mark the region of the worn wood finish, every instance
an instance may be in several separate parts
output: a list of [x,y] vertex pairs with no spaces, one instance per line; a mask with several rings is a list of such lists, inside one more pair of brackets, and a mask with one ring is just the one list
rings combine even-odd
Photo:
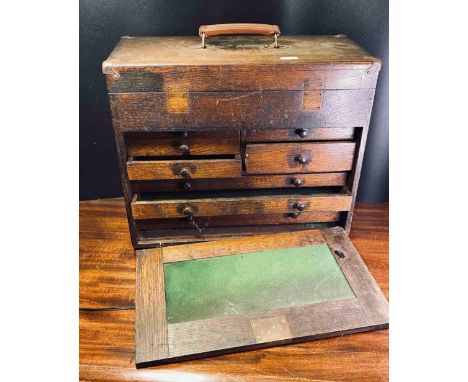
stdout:
[[[331,36],[281,36],[279,49],[264,48],[271,43],[271,37],[212,37],[206,49],[201,49],[199,37],[124,37],[103,64],[110,100],[131,236],[134,247],[141,247],[142,240],[132,213],[132,199],[136,193],[148,191],[167,191],[232,190],[279,188],[283,192],[292,187],[314,187],[324,185],[346,185],[352,197],[351,211],[341,213],[339,224],[349,230],[358,186],[373,99],[381,63],[343,35]],[[340,140],[355,144],[355,152],[350,166],[340,174],[332,174],[328,165],[322,170],[310,169],[264,172],[255,177],[246,176],[249,162],[246,146],[252,143],[335,141]],[[178,174],[182,169],[167,163],[136,163],[144,157],[151,160],[193,159],[197,157],[201,160],[218,160],[236,156],[240,160],[238,168],[224,176],[216,163],[214,171],[208,171],[209,162],[201,173],[185,178]],[[145,242],[159,244],[158,237],[150,238],[146,231]],[[270,152],[268,161],[274,161],[274,154]],[[314,171],[325,171],[319,178]],[[195,226],[192,233],[199,238]],[[200,176],[209,172],[212,176]],[[127,172],[127,160],[130,164]]]
[[135,327],[136,349],[135,363],[142,363],[156,359],[166,358],[168,355],[168,336],[166,318],[166,307],[164,290],[163,255],[161,248],[156,248],[151,250],[140,250],[136,252],[136,320]]
[[[248,237],[268,234],[289,233],[306,229],[317,228],[333,227],[334,223],[325,223],[303,224],[299,223],[297,224],[256,225],[254,226],[237,226],[209,227],[199,226],[201,231],[194,227],[188,229],[184,228],[172,229],[144,230],[139,231],[139,240],[137,248],[148,248],[204,242],[225,240],[231,238]],[[196,223],[198,218],[194,218]]]
[[296,174],[292,175],[252,175],[233,178],[195,179],[173,180],[143,181],[133,181],[131,185],[134,192],[168,191],[193,190],[214,190],[237,189],[257,189],[284,188],[296,188],[300,189],[306,187],[339,186],[345,186],[348,174],[344,172],[339,173]]
[[129,160],[127,163],[127,171],[129,180],[176,179],[207,178],[237,177],[241,176],[241,162],[240,158],[232,159],[207,159],[209,160],[195,159],[167,160],[152,160],[146,161]]
[[305,141],[328,140],[350,140],[354,138],[356,128],[350,127],[352,128],[318,128],[310,129],[312,128],[296,129],[276,129],[250,130],[246,132],[246,142],[270,142],[293,141]]
[[[210,39],[210,45],[205,49],[200,49],[200,38],[196,36],[170,37],[123,37],[103,65],[103,73],[114,74],[137,66],[155,69],[171,67],[192,66],[232,66],[236,67],[247,65],[273,65],[290,69],[311,68],[316,68],[321,65],[326,66],[333,65],[353,69],[365,66],[369,68],[380,64],[380,60],[370,55],[355,43],[342,35],[336,36],[281,36],[280,49],[270,49],[264,48],[263,40],[271,43],[271,38],[245,37],[223,37]],[[285,56],[294,56],[299,58],[293,62],[280,59]]]
[[[159,249],[151,249],[143,251],[146,256],[154,256],[158,258],[158,264],[147,264],[148,267],[155,268],[162,274],[162,262],[186,260],[243,253],[247,256],[253,252],[285,246],[290,247],[296,239],[298,245],[316,245],[324,242],[324,237],[330,247],[334,250],[336,260],[353,291],[356,298],[242,314],[171,324],[167,324],[167,338],[155,338],[150,342],[169,347],[167,353],[155,355],[154,351],[144,346],[140,347],[137,335],[137,355],[143,352],[142,358],[136,360],[137,365],[143,366],[152,363],[170,362],[232,352],[241,349],[257,348],[357,332],[384,328],[388,326],[388,303],[341,226],[327,229],[289,233],[288,239],[284,234],[249,238],[244,237],[210,243],[199,243]],[[290,329],[287,335],[274,336],[260,341],[252,334],[251,321],[274,317],[283,317]],[[146,327],[159,324],[152,317],[146,316]],[[164,286],[159,281],[157,295],[164,295]],[[143,280],[145,284],[157,283],[156,275],[147,275],[153,277],[152,281]],[[141,280],[137,277],[137,293]],[[140,311],[137,305],[137,319]],[[158,279],[164,278],[160,273]]]
[[282,143],[260,144],[248,144],[246,148],[246,173],[255,174],[289,173],[316,172],[347,171],[351,169],[354,161],[355,142],[342,142],[340,143]]
[[223,137],[223,135],[213,134],[208,137],[204,136],[196,137],[198,136],[184,138],[180,137],[170,138],[169,139],[155,135],[131,137],[126,137],[127,152],[128,156],[169,156],[192,155],[231,155],[240,153],[240,149],[239,132],[233,131],[232,137]]
[[322,108],[312,111],[303,108],[304,91],[263,91],[241,92],[188,92],[188,103],[186,111],[175,113],[168,108],[169,93],[121,93],[109,95],[111,104],[118,110],[119,128],[123,131],[146,131],[207,128],[293,128],[316,127],[349,127],[362,126],[366,123],[367,117],[373,101],[374,89],[359,89],[355,90],[326,90],[319,92],[322,96]]
[[[135,256],[129,237],[124,203],[122,198],[80,202],[80,381],[136,381],[182,379],[225,380],[245,380],[254,381],[269,380],[282,381],[323,380],[344,381],[372,381],[388,379],[388,330],[357,334],[294,345],[252,351],[144,369],[136,369],[134,364],[135,348],[134,330],[135,326],[135,310],[85,310],[98,307],[118,308],[128,301],[133,303],[135,296]],[[357,203],[353,225],[350,236],[375,279],[388,298],[388,204],[361,204]],[[107,273],[114,277],[106,278]]]
[[[207,199],[181,199],[159,200],[140,200],[136,199],[131,203],[133,216],[135,220],[144,219],[185,217],[187,208],[193,216],[208,216],[258,214],[264,214],[309,211],[348,211],[352,200],[351,195],[343,194],[320,194],[314,195],[300,194],[292,195],[278,195],[258,196],[236,197],[223,197]],[[296,208],[297,204],[303,205],[302,209]]]
[[291,233],[281,233],[274,235],[264,235],[253,237],[226,239],[214,242],[200,243],[168,247],[163,250],[163,261],[164,263],[181,261],[195,259],[207,258],[215,256],[223,256],[264,250],[279,249],[297,246],[298,247],[325,243],[325,239],[321,233],[317,230],[304,231]]
[[[202,228],[208,227],[266,225],[292,224],[320,222],[338,222],[340,218],[340,212],[316,211],[310,212],[303,212],[296,214],[289,213],[265,215],[250,215],[216,216],[201,217],[197,218],[197,225]],[[143,230],[177,228],[193,228],[192,223],[186,218],[179,218],[169,219],[161,219],[139,220],[136,222],[138,229]]]
[[[369,65],[361,65],[358,69],[332,68],[325,70],[304,70],[291,63],[286,67],[270,65],[254,66],[245,65],[233,68],[228,66],[204,67],[190,66],[182,68],[176,66],[147,68],[143,71],[134,68],[116,69],[111,69],[106,77],[109,93],[154,92],[166,92],[175,91],[182,92],[205,91],[247,91],[304,90],[339,89],[370,89],[375,88],[378,72],[375,67],[368,73]],[[120,78],[114,79],[112,73],[117,74]]]

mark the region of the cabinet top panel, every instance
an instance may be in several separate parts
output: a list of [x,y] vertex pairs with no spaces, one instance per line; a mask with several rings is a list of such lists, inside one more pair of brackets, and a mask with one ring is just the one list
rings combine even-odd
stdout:
[[348,38],[342,35],[336,36],[279,36],[279,48],[268,47],[272,42],[272,38],[261,36],[224,36],[207,38],[205,50],[201,48],[201,38],[196,36],[162,37],[123,37],[103,65],[104,74],[113,68],[134,68],[176,66],[213,66],[248,65],[301,66],[323,65],[328,66],[347,67],[380,64],[380,60],[372,56]]

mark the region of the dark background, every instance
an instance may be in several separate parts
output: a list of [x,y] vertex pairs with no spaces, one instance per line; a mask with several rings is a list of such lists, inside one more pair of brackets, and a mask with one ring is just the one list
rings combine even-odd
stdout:
[[309,0],[287,1],[257,0],[205,1],[183,0],[160,1],[154,0],[80,0],[80,200],[113,197],[122,195],[118,163],[104,78],[100,66],[123,35],[197,35],[199,25],[232,22],[247,22],[277,24],[284,35],[303,34],[346,34],[373,55],[383,59],[383,64],[378,82],[358,196],[358,201],[373,202],[388,201],[388,0]]

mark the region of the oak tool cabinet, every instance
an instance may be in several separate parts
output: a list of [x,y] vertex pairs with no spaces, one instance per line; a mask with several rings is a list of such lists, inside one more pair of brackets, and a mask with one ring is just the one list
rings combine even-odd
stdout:
[[[345,36],[281,36],[278,26],[259,24],[225,24],[200,27],[200,37],[123,37],[103,65],[108,89],[132,242],[137,251],[137,285],[136,362],[139,366],[290,342],[382,327],[388,324],[387,302],[348,238],[359,180],[376,84],[381,63]],[[301,273],[310,265],[325,270],[322,275]],[[218,283],[232,286],[216,294],[211,288]],[[319,287],[336,291],[311,298]],[[250,292],[266,290],[258,302]],[[264,279],[257,274],[270,267],[270,275]],[[276,274],[278,269],[289,270],[291,274]],[[235,288],[243,295],[230,295]],[[258,273],[247,278],[253,268]],[[223,306],[227,299],[232,306]]]

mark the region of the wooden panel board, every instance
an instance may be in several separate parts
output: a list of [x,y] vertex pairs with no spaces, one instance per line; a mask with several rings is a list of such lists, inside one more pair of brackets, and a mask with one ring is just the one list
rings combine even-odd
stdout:
[[184,113],[175,113],[170,110],[168,103],[171,93],[122,93],[109,95],[112,106],[116,111],[118,122],[117,127],[122,131],[156,131],[190,129],[246,128],[244,129],[265,128],[346,127],[364,126],[371,109],[374,95],[374,89],[360,89],[356,90],[324,90],[321,109],[313,111],[303,110],[303,103],[304,91],[203,92],[188,92],[188,106]]
[[168,180],[148,181],[132,181],[132,188],[134,192],[168,191],[193,190],[214,190],[237,189],[259,189],[282,188],[296,188],[330,186],[345,186],[348,174],[344,172],[339,173],[327,173],[283,175],[253,175],[229,178],[201,179]]
[[306,141],[329,140],[350,140],[354,138],[355,128],[351,127],[349,128],[322,128],[284,129],[274,129],[250,130],[246,132],[246,142],[267,142],[290,141]]
[[235,159],[206,159],[164,160],[159,160],[139,161],[131,160],[127,162],[127,171],[129,180],[177,179],[206,178],[241,177],[241,161],[239,157]]
[[[327,70],[308,70],[294,69],[295,65],[285,66],[272,65],[259,67],[245,65],[234,68],[220,65],[215,67],[204,67],[190,66],[182,68],[175,66],[147,68],[143,71],[131,68],[118,69],[114,67],[110,73],[106,76],[109,93],[152,92],[165,92],[178,91],[182,92],[201,91],[219,91],[292,90],[351,89],[364,89],[375,88],[378,72],[375,68],[369,73],[369,65],[361,65],[357,69],[339,68],[331,68]],[[119,78],[115,79],[113,75],[118,74]]]
[[137,251],[136,266],[136,310],[137,310],[135,327],[136,329],[136,354],[135,359],[137,364],[138,363],[164,358],[168,356],[167,334],[166,307],[163,267],[163,254],[161,249],[155,249],[151,250],[143,250]]
[[[305,238],[312,234],[312,241],[327,242],[333,251],[336,260],[353,291],[355,298],[283,308],[175,323],[167,325],[167,337],[163,341],[168,344],[168,355],[157,357],[146,357],[141,361],[136,360],[137,366],[146,366],[152,364],[171,362],[217,354],[221,354],[251,348],[257,348],[295,342],[388,327],[388,303],[367,269],[359,255],[350,242],[342,228],[337,227],[318,231],[311,231],[290,233],[290,237]],[[157,268],[163,268],[162,262],[168,257],[174,262],[174,251],[190,259],[216,257],[230,255],[235,248],[244,248],[244,237],[213,243],[204,243],[158,249],[145,250],[146,254],[162,255],[163,259],[158,261]],[[265,337],[253,335],[252,325],[257,323],[267,325],[280,321],[287,325],[287,330],[280,330],[275,326],[263,328],[269,335]],[[255,238],[251,242],[254,249],[264,248],[262,243],[275,243],[278,247],[282,246],[280,238],[273,235],[259,240],[259,245],[255,246]],[[184,261],[183,256],[176,261]],[[155,286],[156,279],[152,281]],[[191,251],[192,255],[186,255]]]
[[293,173],[308,172],[321,172],[344,171],[351,170],[353,164],[356,143],[352,142],[337,142],[335,143],[282,143],[260,144],[248,144],[246,148],[246,171],[251,174]]
[[242,215],[255,213],[262,214],[268,214],[292,212],[298,212],[296,206],[298,203],[304,206],[304,211],[348,211],[351,203],[351,195],[343,194],[320,194],[314,195],[303,194],[291,195],[278,195],[238,197],[216,197],[208,199],[181,199],[159,200],[133,200],[131,204],[133,218],[137,220],[142,219],[165,218],[184,217],[186,209],[194,216]]

